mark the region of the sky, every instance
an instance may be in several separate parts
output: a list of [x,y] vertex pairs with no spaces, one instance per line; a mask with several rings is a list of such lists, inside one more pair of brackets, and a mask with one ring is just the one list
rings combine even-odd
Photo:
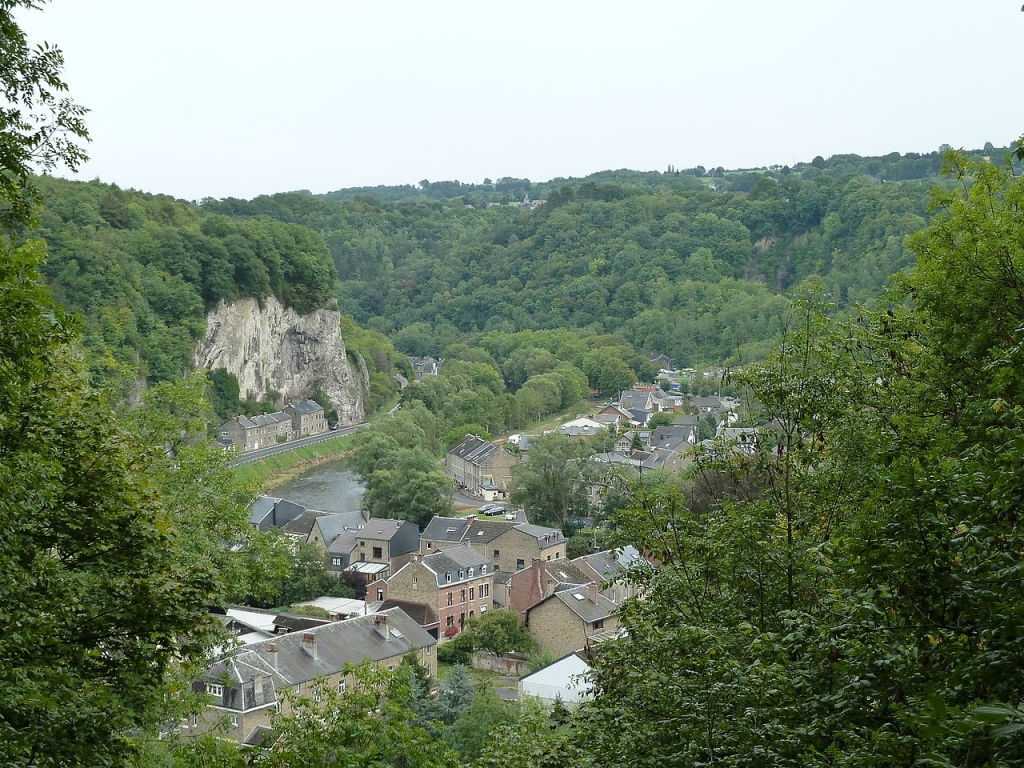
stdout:
[[809,161],[817,155],[931,152],[943,144],[967,148],[1007,145],[1024,133],[1024,104],[1019,43],[1024,29],[1020,0],[800,0],[769,2],[706,0],[457,2],[318,0],[52,0],[39,11],[21,11],[15,16],[32,42],[52,42],[63,50],[69,94],[88,109],[89,159],[76,176],[188,200],[254,196],[301,189],[322,193],[346,187],[419,183],[420,179],[474,182],[510,176],[542,181],[611,169],[740,168]]

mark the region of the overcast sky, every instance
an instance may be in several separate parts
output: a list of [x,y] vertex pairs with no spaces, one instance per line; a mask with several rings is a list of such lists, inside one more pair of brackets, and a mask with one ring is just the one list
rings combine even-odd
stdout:
[[18,19],[33,41],[47,40],[64,49],[70,94],[89,109],[90,159],[78,177],[193,200],[307,189],[317,193],[354,186],[457,179],[467,183],[513,175],[539,181],[609,169],[665,170],[667,166],[750,167],[810,160],[816,155],[933,151],[943,143],[968,148],[1008,144],[1024,132],[1024,83],[1019,42],[1024,29],[1020,0],[780,0],[568,1],[374,2],[343,0],[53,0],[40,12],[19,12]]

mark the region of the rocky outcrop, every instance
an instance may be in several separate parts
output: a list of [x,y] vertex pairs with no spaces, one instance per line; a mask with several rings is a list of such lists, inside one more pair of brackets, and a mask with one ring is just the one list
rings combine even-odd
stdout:
[[335,311],[321,309],[302,317],[273,297],[263,300],[262,308],[254,299],[245,299],[229,304],[221,304],[207,316],[207,334],[196,355],[196,366],[209,369],[222,368],[237,376],[241,397],[263,397],[269,389],[278,392],[286,402],[308,398],[318,389],[324,391],[331,400],[342,424],[360,423],[365,417],[362,389],[359,372],[354,371],[347,358],[345,343],[340,332],[340,314]]

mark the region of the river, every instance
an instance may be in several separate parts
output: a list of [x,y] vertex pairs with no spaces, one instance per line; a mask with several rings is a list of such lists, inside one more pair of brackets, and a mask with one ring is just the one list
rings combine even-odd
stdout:
[[345,462],[341,460],[320,465],[287,482],[268,491],[268,495],[289,500],[315,510],[337,513],[355,511],[360,509],[364,488],[354,473],[348,469]]

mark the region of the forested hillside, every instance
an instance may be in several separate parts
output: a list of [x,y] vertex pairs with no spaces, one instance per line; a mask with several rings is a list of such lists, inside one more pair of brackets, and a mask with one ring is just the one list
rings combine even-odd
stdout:
[[[928,189],[936,183],[937,155],[868,158],[846,155],[781,169],[646,172],[611,171],[538,185],[510,178],[467,191],[457,182],[422,182],[417,186],[333,192],[338,201],[296,192],[243,200],[205,200],[202,206],[94,182],[82,183],[43,177],[37,183],[46,201],[39,223],[50,252],[44,273],[61,303],[86,317],[86,343],[94,352],[94,373],[155,381],[174,379],[190,367],[193,347],[204,332],[205,311],[221,300],[274,295],[301,313],[335,302],[348,315],[356,353],[367,360],[373,380],[373,404],[393,395],[394,346],[408,354],[445,355],[455,344],[482,342],[484,335],[568,328],[584,342],[571,361],[580,369],[583,355],[611,333],[629,350],[667,353],[685,367],[760,360],[777,342],[785,326],[790,296],[810,290],[843,309],[877,299],[890,276],[910,264],[903,240],[926,224]],[[499,204],[520,194],[545,195],[544,205]],[[412,190],[421,202],[383,202],[362,192],[397,201]],[[972,153],[1000,157],[1006,152],[989,147]],[[491,418],[491,424],[520,422],[521,417]],[[522,383],[505,376],[512,392]]]
[[[778,339],[786,320],[787,295],[811,285],[841,309],[876,299],[890,276],[910,264],[903,238],[926,225],[928,191],[938,180],[939,153],[924,156],[838,157],[785,169],[744,172],[715,171],[706,179],[690,173],[605,172],[586,179],[530,186],[530,195],[545,194],[548,203],[531,209],[517,205],[484,205],[478,188],[455,198],[390,205],[362,195],[342,203],[296,192],[241,201],[204,201],[206,210],[245,219],[266,218],[306,225],[323,236],[339,272],[339,305],[359,322],[389,335],[403,352],[440,355],[446,347],[480,331],[570,328],[589,334],[615,333],[640,351],[667,353],[686,366],[760,359]],[[420,186],[357,191],[402,200],[401,190],[416,190],[415,198],[463,194],[465,185],[423,182]],[[882,174],[917,179],[891,183]],[[1006,151],[985,148],[998,158]]]

